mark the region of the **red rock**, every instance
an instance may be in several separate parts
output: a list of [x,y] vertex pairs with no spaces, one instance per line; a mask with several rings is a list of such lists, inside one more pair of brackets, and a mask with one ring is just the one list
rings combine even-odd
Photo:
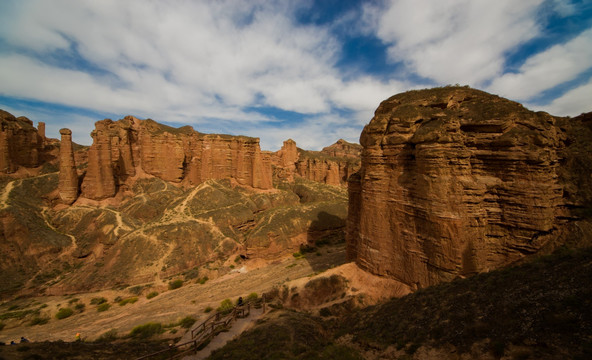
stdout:
[[59,180],[58,189],[59,195],[62,201],[67,204],[73,203],[78,198],[78,177],[74,157],[74,153],[72,145],[71,130],[67,129],[60,129],[61,138],[61,142],[59,158]]
[[[390,277],[417,288],[503,266],[552,246],[557,246],[569,236],[575,216],[568,210],[570,201],[566,196],[566,190],[572,188],[577,191],[582,183],[590,184],[589,165],[562,166],[565,156],[577,151],[580,157],[578,164],[590,164],[592,131],[580,126],[578,132],[572,129],[580,122],[529,111],[517,103],[473,89],[451,87],[402,93],[382,102],[370,123],[365,127],[360,139],[362,146],[362,165],[358,175],[351,177],[349,185],[350,200],[347,227],[347,256],[361,267],[373,273]],[[592,200],[590,193],[578,192],[582,206],[590,207]]]
[[33,125],[32,121],[24,117],[15,118],[12,114],[0,109],[0,172],[5,173],[11,173],[17,170],[18,166],[29,167],[35,167],[39,166],[39,157],[40,153],[43,149],[43,142],[37,131]]

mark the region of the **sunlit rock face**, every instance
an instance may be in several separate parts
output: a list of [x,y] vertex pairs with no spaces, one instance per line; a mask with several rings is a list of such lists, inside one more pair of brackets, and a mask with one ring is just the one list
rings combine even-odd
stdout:
[[382,102],[361,135],[362,163],[360,171],[349,179],[349,211],[347,229],[348,257],[361,267],[374,273],[391,277],[417,288],[506,265],[527,255],[551,249],[565,242],[589,239],[591,226],[587,216],[591,207],[592,122],[588,113],[573,119],[554,117],[546,113],[529,111],[520,104],[470,88],[448,87],[428,90],[412,91],[396,95]]
[[258,138],[239,136],[201,134],[195,131],[191,127],[173,128],[148,120],[142,120],[130,116],[115,122],[108,119],[97,122],[92,133],[93,142],[88,154],[88,168],[82,184],[82,197],[98,200],[114,196],[118,187],[139,172],[157,177],[165,181],[195,185],[210,179],[235,179],[239,184],[261,189],[270,189],[272,185],[270,161],[261,152]]
[[[0,110],[0,173],[11,173],[17,170],[19,166],[28,167],[37,167],[40,163],[39,158],[44,146],[44,139],[33,125],[32,121],[25,117],[16,117],[6,111]],[[44,136],[44,123],[41,127]]]

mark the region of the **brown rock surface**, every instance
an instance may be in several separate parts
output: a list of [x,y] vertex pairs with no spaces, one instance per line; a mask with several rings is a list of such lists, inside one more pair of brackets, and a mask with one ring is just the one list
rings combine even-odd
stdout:
[[589,237],[589,222],[586,218],[592,203],[590,171],[592,131],[589,114],[572,119],[554,117],[546,113],[529,111],[517,103],[470,88],[449,87],[398,94],[382,102],[361,135],[362,153],[362,166],[358,174],[350,178],[349,189],[350,198],[347,230],[348,258],[372,273],[389,276],[415,288],[503,266],[530,254],[555,247],[569,239],[576,242]]
[[39,154],[43,147],[43,141],[38,132],[33,125],[32,121],[24,117],[15,117],[6,111],[0,110],[0,172],[5,173],[11,173],[17,170],[18,166],[31,167],[35,167],[39,165]]
[[96,129],[92,132],[93,144],[88,153],[88,170],[82,185],[82,196],[97,200],[114,196],[119,185],[126,184],[127,179],[136,175],[139,169],[148,174],[169,182],[196,185],[211,179],[233,178],[239,184],[261,189],[268,189],[272,187],[270,158],[262,155],[259,145],[259,139],[241,136],[217,135],[209,135],[198,133],[189,126],[174,128],[157,123],[150,119],[142,120],[130,116],[115,122],[108,119],[95,123]]
[[72,143],[71,130],[65,128],[60,130],[61,138],[61,142],[59,158],[59,182],[58,187],[59,195],[62,201],[67,204],[73,203],[78,198],[78,174],[77,174]]

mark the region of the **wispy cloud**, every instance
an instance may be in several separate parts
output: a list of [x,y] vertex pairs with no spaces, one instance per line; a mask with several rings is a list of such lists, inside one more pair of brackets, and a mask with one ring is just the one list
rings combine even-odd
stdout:
[[[508,57],[523,45],[545,36],[543,8],[561,17],[575,16],[580,9],[575,2],[559,0],[490,1],[484,0],[398,0],[351,4],[343,11],[325,7],[323,14],[302,22],[302,13],[314,13],[324,2],[223,0],[217,1],[164,0],[160,1],[23,0],[0,2],[0,94],[6,98],[21,99],[84,109],[99,114],[127,114],[223,132],[261,137],[263,147],[276,150],[288,136],[301,145],[318,150],[342,137],[354,142],[380,102],[393,94],[413,88],[452,83],[468,84],[500,93],[513,99],[527,101],[581,74],[592,65],[590,30],[576,34],[567,41],[558,41],[541,50],[524,53],[512,70],[508,69]],[[351,40],[374,39],[373,54],[364,54],[363,60],[382,59],[381,71],[369,71],[355,63],[355,47],[345,50]],[[565,94],[544,106],[562,111],[584,107],[580,90],[565,89]],[[91,129],[95,120],[72,110],[70,121],[88,122],[79,129]],[[68,115],[65,109],[54,122],[47,115],[48,131],[58,127]],[[289,119],[280,117],[285,111],[300,115]]]

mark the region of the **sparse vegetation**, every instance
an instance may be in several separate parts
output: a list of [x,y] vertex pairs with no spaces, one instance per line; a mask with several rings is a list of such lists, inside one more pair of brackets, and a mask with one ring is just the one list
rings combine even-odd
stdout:
[[170,281],[168,286],[169,290],[172,290],[177,289],[183,286],[183,280],[179,279],[175,279],[177,280]]
[[187,316],[185,317],[179,321],[179,325],[184,328],[189,329],[197,320],[194,318],[190,316]]
[[217,311],[223,314],[231,313],[229,312],[235,307],[230,299],[224,299],[221,303],[219,307],[218,306]]
[[107,302],[107,299],[103,297],[95,297],[97,298],[92,298],[90,302],[91,305],[100,305]]
[[115,329],[111,329],[99,336],[95,341],[97,343],[105,343],[112,342],[118,339],[117,330]]
[[43,325],[48,323],[50,319],[49,317],[35,317],[30,321],[29,325],[32,326],[39,325]]
[[258,300],[258,294],[254,292],[252,292],[246,297],[246,301],[249,302],[253,302]]
[[204,309],[204,313],[208,313],[212,311],[214,309],[210,306],[208,306]]
[[111,306],[109,303],[102,303],[96,307],[98,312],[103,312],[108,310]]
[[151,291],[153,292],[148,293],[146,296],[147,299],[151,299],[159,295],[160,294],[156,291]]
[[120,306],[124,306],[129,303],[130,304],[132,304],[138,301],[138,297],[131,297],[129,298],[123,299],[118,302],[118,303]]
[[198,280],[198,283],[203,285],[204,284],[209,280],[207,276],[203,277]]
[[58,319],[64,319],[71,316],[74,312],[71,308],[62,308],[61,307],[55,316]]
[[142,339],[146,339],[164,332],[163,326],[159,323],[154,322],[150,322],[145,324],[137,326],[132,329],[130,333],[130,337]]
[[85,308],[86,307],[84,303],[77,303],[74,307],[75,310],[79,312],[84,312]]

